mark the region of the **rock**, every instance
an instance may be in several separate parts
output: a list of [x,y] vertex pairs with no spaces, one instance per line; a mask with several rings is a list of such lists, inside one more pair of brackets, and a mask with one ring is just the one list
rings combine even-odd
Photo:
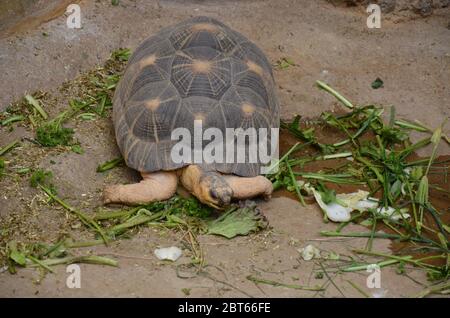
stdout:
[[321,253],[319,249],[314,246],[310,244],[305,247],[300,249],[298,249],[298,251],[301,255],[303,259],[303,260],[308,261],[312,260],[314,258],[321,258]]
[[445,8],[449,6],[450,4],[450,0],[436,0],[434,1],[433,2],[434,8],[438,9],[441,8]]
[[156,249],[154,252],[154,253],[158,259],[163,260],[167,260],[176,261],[182,254],[182,252],[180,248],[173,246],[172,247]]
[[424,17],[429,16],[433,13],[433,1],[431,0],[417,0],[412,4],[412,8],[415,13],[419,14]]
[[394,11],[396,7],[396,0],[382,0],[378,1],[378,3],[380,6],[382,12],[385,13],[390,13]]

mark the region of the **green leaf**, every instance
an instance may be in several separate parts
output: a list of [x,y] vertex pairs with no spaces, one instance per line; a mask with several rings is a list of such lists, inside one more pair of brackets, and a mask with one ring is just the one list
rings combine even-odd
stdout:
[[9,258],[17,264],[23,266],[27,265],[26,264],[26,256],[18,251],[16,241],[10,241],[7,245],[7,246],[9,253]]
[[78,154],[83,154],[84,152],[83,148],[80,145],[76,144],[77,145],[73,145],[71,148],[72,151]]
[[25,266],[26,264],[26,259],[25,255],[21,253],[16,250],[14,250],[10,252],[9,258],[11,259],[16,263],[22,266]]
[[373,219],[366,219],[361,222],[359,224],[363,226],[369,227],[373,226]]
[[41,169],[37,169],[32,175],[30,179],[30,185],[33,187],[37,187],[39,184],[46,185],[48,182],[52,177],[52,172],[50,171],[46,171]]
[[126,49],[119,49],[111,53],[111,57],[116,60],[121,61],[127,61],[131,55],[131,53],[130,49],[124,48]]
[[94,120],[96,117],[97,116],[93,113],[89,113],[88,112],[80,114],[76,117],[86,121],[89,120]]
[[191,292],[191,289],[189,288],[182,288],[181,291],[187,296],[189,296]]
[[324,183],[319,182],[317,188],[317,189],[321,196],[322,200],[325,204],[336,203],[337,203],[336,194],[335,190],[329,189],[323,184]]
[[377,89],[383,87],[384,82],[379,78],[376,78],[376,80],[372,82],[371,86],[373,89]]
[[394,200],[395,200],[399,197],[401,193],[402,183],[398,178],[391,186],[390,190],[390,194],[391,194]]
[[29,172],[30,172],[31,169],[29,168],[20,168],[16,170],[16,173],[20,175],[27,174]]
[[109,161],[105,162],[101,164],[97,167],[97,172],[104,172],[108,170],[112,169],[117,166],[125,164],[124,163],[124,159],[120,157],[121,158],[116,158]]
[[255,232],[267,228],[268,222],[266,219],[255,206],[251,207],[245,207],[235,210],[231,210],[227,212],[219,218],[208,223],[208,234],[213,234],[223,236],[230,239],[239,235],[247,235],[250,233]]
[[295,66],[295,64],[293,60],[287,57],[285,57],[280,59],[276,62],[276,66],[281,69],[285,69],[291,66]]
[[22,115],[14,115],[16,116],[12,116],[0,122],[0,125],[5,126],[6,126],[12,123],[20,121],[22,121],[26,118]]
[[446,232],[449,233],[450,233],[450,226],[449,226],[445,224],[442,225]]
[[1,157],[0,159],[0,177],[1,177],[5,169],[5,162]]

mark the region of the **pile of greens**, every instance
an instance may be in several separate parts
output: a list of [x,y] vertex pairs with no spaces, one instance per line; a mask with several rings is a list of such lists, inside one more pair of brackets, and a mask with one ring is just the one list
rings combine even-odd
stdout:
[[[382,115],[385,109],[374,105],[356,106],[325,83],[317,81],[318,87],[335,96],[349,111],[339,115],[329,112],[322,113],[319,124],[346,137],[340,141],[332,143],[324,143],[317,137],[315,127],[302,127],[299,115],[290,123],[282,122],[281,127],[300,140],[279,160],[277,172],[269,175],[276,189],[283,188],[296,193],[300,202],[304,204],[304,196],[308,194],[308,187],[312,187],[318,192],[325,203],[338,202],[335,191],[328,188],[327,184],[345,184],[359,187],[366,186],[370,191],[370,196],[380,196],[378,208],[354,213],[350,221],[340,224],[335,232],[321,231],[321,235],[330,236],[355,237],[368,237],[366,251],[371,252],[373,238],[386,238],[412,243],[417,252],[432,253],[431,259],[440,258],[446,263],[440,267],[427,264],[428,259],[409,261],[428,270],[431,279],[448,279],[450,274],[449,234],[450,226],[441,219],[448,210],[440,211],[431,203],[429,193],[431,188],[448,196],[450,192],[437,185],[430,184],[428,178],[431,173],[447,173],[448,166],[438,166],[446,163],[450,160],[437,162],[436,158],[437,148],[441,140],[450,141],[442,132],[445,122],[434,131],[419,122],[411,122],[395,118],[395,108],[391,107],[388,124],[384,122]],[[306,164],[319,161],[337,160],[342,158],[350,159],[345,163],[338,163],[333,170],[309,172],[303,171]],[[391,207],[397,211],[406,207],[412,211],[412,220],[406,219],[395,220],[376,212],[381,208]],[[371,232],[345,233],[341,231],[351,222],[370,225]],[[427,158],[412,160],[411,155],[417,150],[431,144],[433,153]],[[425,133],[426,137],[415,143],[410,142],[409,133],[413,130]],[[306,147],[313,148],[313,155],[298,158],[294,155]],[[377,232],[377,224],[384,224],[393,234]]]

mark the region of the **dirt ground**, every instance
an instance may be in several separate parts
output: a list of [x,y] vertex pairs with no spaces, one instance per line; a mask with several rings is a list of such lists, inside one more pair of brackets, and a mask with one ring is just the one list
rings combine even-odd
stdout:
[[[258,45],[274,63],[280,58],[289,57],[295,62],[295,66],[275,71],[283,118],[291,118],[295,113],[310,118],[337,107],[336,101],[313,85],[317,79],[324,80],[354,102],[360,104],[371,103],[396,106],[398,116],[406,119],[419,119],[431,127],[437,127],[450,113],[450,8],[437,8],[425,18],[413,12],[406,14],[387,13],[382,15],[382,29],[367,29],[365,7],[347,7],[338,1],[283,0],[273,1],[185,1],[178,0],[140,1],[122,0],[117,7],[106,1],[81,1],[82,29],[67,29],[65,15],[26,30],[25,26],[12,35],[0,39],[0,64],[2,83],[0,87],[0,110],[4,110],[12,101],[38,89],[52,92],[65,81],[104,62],[112,50],[121,47],[135,48],[143,39],[164,27],[196,15],[207,15],[218,19],[244,34]],[[362,297],[349,281],[374,297],[403,297],[417,294],[427,283],[424,272],[406,267],[406,275],[398,275],[394,267],[382,268],[381,289],[366,288],[366,271],[335,276],[325,291],[320,293],[251,283],[246,277],[253,275],[290,284],[323,285],[328,278],[315,278],[318,264],[301,260],[297,249],[310,243],[323,250],[350,256],[353,248],[364,248],[366,239],[320,237],[321,230],[335,230],[336,224],[322,222],[322,213],[316,205],[301,206],[298,202],[277,193],[269,202],[258,202],[273,228],[257,234],[230,240],[209,236],[200,236],[200,242],[204,248],[209,274],[185,279],[177,277],[176,266],[189,261],[188,253],[174,264],[160,262],[152,255],[155,247],[177,245],[180,234],[165,230],[145,228],[128,240],[123,240],[108,247],[101,246],[86,249],[98,255],[111,255],[119,260],[120,268],[81,264],[81,289],[67,289],[65,266],[56,267],[56,272],[41,279],[37,270],[23,268],[14,276],[0,269],[0,296],[77,297],[113,296],[136,297],[187,297],[182,289],[190,289],[190,297]],[[101,189],[107,184],[137,180],[137,173],[123,167],[101,175],[95,172],[98,164],[118,155],[111,122],[106,120],[76,123],[76,136],[85,150],[82,155],[57,149],[45,153],[36,148],[34,166],[52,170],[60,194],[70,203],[88,210],[101,207]],[[35,231],[26,234],[15,228],[16,236],[25,235],[32,239],[55,240],[68,226],[73,228],[70,235],[80,238],[85,235],[62,210],[45,205],[39,192],[29,187],[27,177],[17,177],[13,183],[0,182],[0,215],[2,219],[25,216]],[[19,127],[11,131],[0,127],[0,146],[22,137],[32,137],[32,132]],[[373,250],[390,252],[390,241],[376,239]],[[13,163],[22,161],[20,147],[8,154]],[[369,84],[378,77],[384,80],[384,88],[373,90]],[[348,231],[367,231],[357,225],[349,225]],[[449,154],[449,147],[442,143],[439,154]],[[443,131],[449,133],[449,124]]]

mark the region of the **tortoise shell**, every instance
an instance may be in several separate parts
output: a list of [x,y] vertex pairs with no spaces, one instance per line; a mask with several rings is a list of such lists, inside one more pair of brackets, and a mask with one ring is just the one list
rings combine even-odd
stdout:
[[[216,127],[225,133],[225,128],[279,128],[279,109],[271,66],[264,54],[258,47],[242,35],[216,20],[208,17],[196,17],[163,29],[157,34],[145,40],[133,53],[115,92],[113,103],[113,119],[117,143],[128,166],[142,172],[149,172],[178,169],[190,163],[175,163],[171,158],[171,149],[179,140],[171,140],[171,132],[176,128],[187,128],[193,134],[194,120],[201,120],[203,128]],[[231,173],[242,176],[254,176],[259,174],[261,162],[251,163],[247,160],[243,163],[210,163],[208,167],[223,173]]]

